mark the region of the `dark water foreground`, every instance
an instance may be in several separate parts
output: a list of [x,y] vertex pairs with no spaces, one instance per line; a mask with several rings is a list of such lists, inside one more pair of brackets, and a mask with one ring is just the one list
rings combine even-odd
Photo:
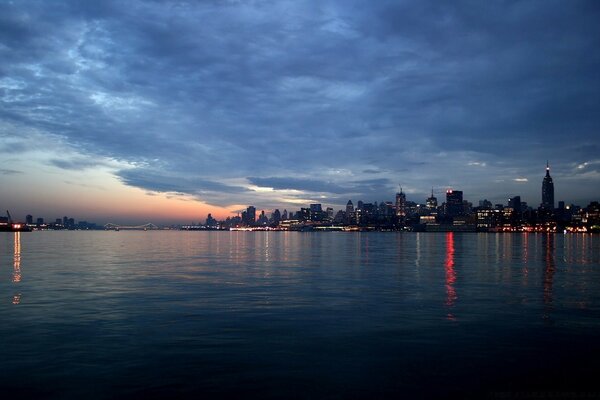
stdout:
[[319,398],[600,398],[600,236],[528,234],[458,234],[235,232],[63,232],[3,233],[0,237],[0,393],[3,398]]

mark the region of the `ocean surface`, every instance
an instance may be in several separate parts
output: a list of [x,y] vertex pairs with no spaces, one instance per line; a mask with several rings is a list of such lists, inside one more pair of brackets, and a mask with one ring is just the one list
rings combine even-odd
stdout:
[[0,395],[4,398],[300,398],[304,399],[391,398],[600,398],[600,237],[587,234],[358,233],[120,231],[0,233]]

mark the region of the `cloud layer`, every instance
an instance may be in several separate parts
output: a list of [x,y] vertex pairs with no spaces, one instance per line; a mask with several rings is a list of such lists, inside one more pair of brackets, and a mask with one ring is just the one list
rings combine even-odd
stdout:
[[291,1],[125,2],[49,2],[27,1],[0,3],[0,117],[3,140],[25,141],[30,130],[57,138],[79,153],[74,159],[63,159],[48,153],[48,164],[67,169],[92,168],[103,159],[116,160],[131,167],[114,171],[122,183],[150,191],[184,193],[206,202],[223,206],[254,203],[264,207],[304,199],[340,205],[344,199],[389,200],[400,183],[419,202],[433,186],[463,188],[468,199],[523,194],[536,204],[546,159],[551,159],[559,198],[563,192],[566,201],[596,198],[599,180],[600,106],[600,8],[595,1],[485,2],[374,2],[345,0],[308,3]]

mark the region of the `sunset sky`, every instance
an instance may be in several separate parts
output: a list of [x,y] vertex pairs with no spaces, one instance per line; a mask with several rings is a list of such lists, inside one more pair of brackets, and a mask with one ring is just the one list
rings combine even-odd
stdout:
[[49,220],[64,216],[101,223],[185,223],[204,220],[209,212],[222,219],[251,204],[268,211],[274,208],[296,210],[314,201],[339,209],[349,200],[370,202],[392,200],[400,184],[410,200],[423,203],[433,187],[439,199],[448,187],[464,191],[465,198],[476,204],[481,198],[504,203],[509,196],[519,195],[532,206],[539,206],[546,159],[550,161],[557,199],[582,205],[600,198],[600,1],[308,1],[200,1],[196,2],[120,1],[0,1],[0,210],[9,209],[18,220],[29,214]]

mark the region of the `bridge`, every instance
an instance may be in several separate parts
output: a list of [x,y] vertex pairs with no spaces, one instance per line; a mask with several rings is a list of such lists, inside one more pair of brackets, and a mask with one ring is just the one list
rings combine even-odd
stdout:
[[143,225],[133,226],[128,226],[111,223],[108,223],[104,225],[105,230],[155,230],[159,229],[158,226],[157,226],[152,223],[148,223]]

